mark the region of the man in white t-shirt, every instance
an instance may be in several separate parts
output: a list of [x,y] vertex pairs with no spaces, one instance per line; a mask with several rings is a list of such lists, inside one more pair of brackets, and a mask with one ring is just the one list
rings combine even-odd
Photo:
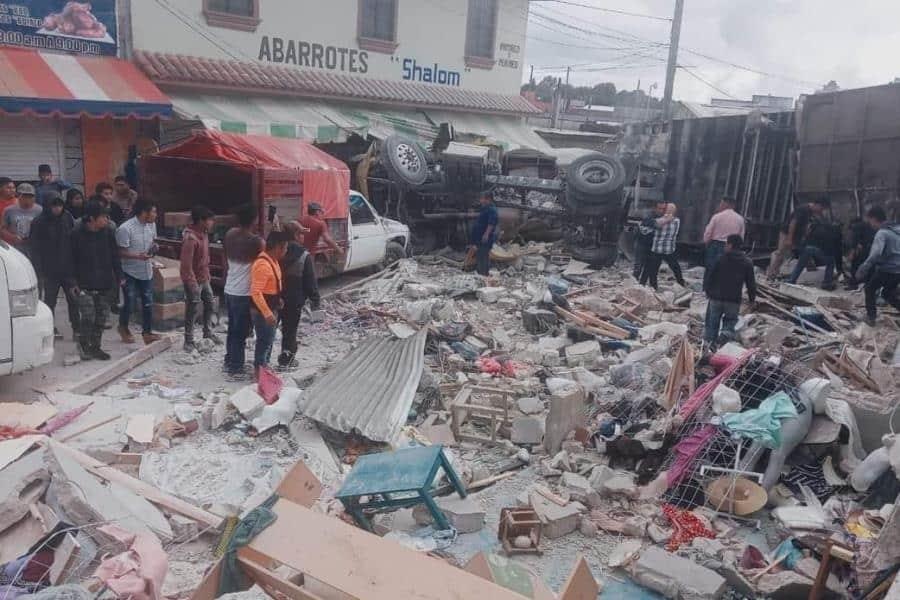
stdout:
[[228,316],[228,328],[226,341],[225,370],[229,375],[238,376],[242,374],[245,363],[246,340],[249,335],[251,322],[250,310],[251,304],[251,274],[252,264],[264,247],[263,239],[252,230],[258,216],[256,206],[248,205],[237,209],[236,216],[240,225],[229,230],[224,238],[224,249],[227,262],[227,270],[224,290]]

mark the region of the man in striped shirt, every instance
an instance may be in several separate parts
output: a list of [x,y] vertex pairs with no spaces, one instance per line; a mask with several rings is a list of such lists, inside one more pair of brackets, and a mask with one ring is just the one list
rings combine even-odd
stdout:
[[666,262],[672,271],[678,283],[682,286],[686,285],[676,256],[677,238],[680,228],[680,219],[676,215],[676,204],[657,203],[657,211],[662,215],[654,223],[654,237],[649,258],[647,263],[647,267],[641,277],[641,284],[645,284],[649,281],[651,287],[658,290],[658,273],[662,262]]

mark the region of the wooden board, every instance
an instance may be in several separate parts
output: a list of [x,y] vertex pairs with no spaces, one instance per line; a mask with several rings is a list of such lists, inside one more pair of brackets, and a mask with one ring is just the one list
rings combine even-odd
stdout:
[[310,509],[321,496],[323,486],[316,476],[302,461],[298,461],[286,475],[276,490],[276,492],[280,497]]
[[67,533],[59,545],[54,554],[54,560],[49,573],[50,584],[54,585],[67,582],[71,570],[77,560],[80,553],[81,547],[75,538],[71,534]]
[[103,387],[113,380],[130,371],[150,359],[168,349],[173,343],[171,338],[163,337],[162,339],[145,346],[123,358],[111,363],[101,370],[94,373],[81,381],[64,390],[76,394],[88,395]]
[[274,505],[277,521],[258,535],[247,548],[239,550],[239,556],[253,559],[253,555],[263,555],[354,597],[366,600],[451,600],[485,598],[493,600],[522,600],[522,596],[438,560],[419,553],[349,525],[335,518],[323,515],[282,499]]
[[600,591],[600,586],[592,574],[583,556],[579,556],[579,560],[562,589],[559,600],[596,600]]
[[5,426],[13,428],[17,428],[35,430],[58,413],[57,409],[51,405],[44,403],[27,404],[16,402],[9,403],[0,403],[0,426]]

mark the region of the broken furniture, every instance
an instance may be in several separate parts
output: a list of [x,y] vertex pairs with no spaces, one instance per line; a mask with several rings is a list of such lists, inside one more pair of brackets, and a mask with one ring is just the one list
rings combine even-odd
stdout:
[[[498,529],[498,537],[506,555],[510,556],[514,554],[541,554],[540,545],[542,529],[542,524],[535,510],[531,508],[502,508],[500,515],[500,521]],[[516,542],[524,538],[529,541],[530,545],[526,547],[519,546]]]
[[390,510],[424,504],[428,509],[439,529],[445,530],[451,527],[431,496],[431,490],[439,469],[443,469],[453,487],[462,498],[466,498],[466,489],[444,454],[441,444],[361,456],[336,495],[360,526],[372,532],[372,524],[365,515],[366,511]]
[[[502,426],[510,426],[509,408],[510,400],[508,391],[485,386],[464,386],[454,398],[450,407],[451,417],[451,430],[456,440],[490,444],[498,444],[498,428]],[[462,432],[461,427],[467,420],[488,420],[489,424],[490,437],[486,437]],[[492,405],[488,406],[469,402],[473,393],[477,393],[488,398]]]

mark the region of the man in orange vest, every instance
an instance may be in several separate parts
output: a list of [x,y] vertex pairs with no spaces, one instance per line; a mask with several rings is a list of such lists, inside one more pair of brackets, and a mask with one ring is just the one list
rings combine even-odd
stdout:
[[280,262],[285,256],[290,238],[289,234],[279,231],[273,231],[267,237],[265,250],[258,255],[251,268],[251,315],[257,336],[255,348],[254,363],[255,375],[258,381],[260,368],[268,366],[270,359],[280,312],[282,307],[282,299],[283,283]]

